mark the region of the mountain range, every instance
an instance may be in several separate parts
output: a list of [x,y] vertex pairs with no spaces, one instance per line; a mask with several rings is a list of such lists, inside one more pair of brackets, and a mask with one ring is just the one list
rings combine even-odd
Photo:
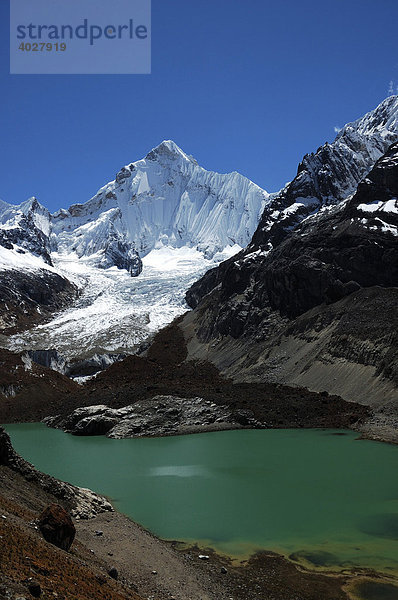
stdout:
[[116,174],[115,180],[105,185],[86,204],[76,204],[51,214],[34,197],[17,206],[1,202],[0,207],[0,242],[3,247],[14,245],[42,258],[47,264],[52,265],[50,255],[55,252],[62,254],[74,254],[77,259],[87,259],[96,266],[104,268],[115,266],[130,271],[133,276],[139,275],[142,264],[140,258],[145,256],[159,244],[171,247],[194,247],[210,258],[228,246],[247,246],[269,199],[269,194],[238,173],[222,174],[207,171],[199,166],[194,158],[185,154],[173,141],[163,141],[160,145],[149,152],[145,158],[124,167]]
[[210,361],[225,375],[237,381],[272,381],[337,394],[348,400],[372,406],[374,413],[372,423],[363,429],[382,439],[398,440],[397,366],[398,362],[397,308],[398,298],[398,134],[397,130],[398,98],[394,96],[384,101],[376,110],[341,131],[334,144],[328,144],[303,160],[296,177],[266,208],[251,243],[237,255],[208,272],[187,291],[187,301],[193,309],[179,324],[185,335],[189,359]]
[[[47,319],[51,310],[56,311],[71,304],[87,285],[87,280],[71,275],[71,264],[79,271],[79,263],[86,268],[103,270],[115,267],[124,270],[136,278],[143,269],[142,259],[156,248],[195,248],[208,262],[229,247],[229,255],[246,246],[257,226],[265,205],[269,200],[269,194],[238,173],[222,174],[206,171],[172,141],[164,141],[143,159],[123,167],[116,175],[115,180],[102,187],[93,198],[84,204],[73,204],[68,210],[62,209],[52,214],[33,197],[17,206],[0,201],[0,285],[3,303],[0,307],[3,334],[15,333]],[[51,294],[42,301],[34,291],[48,286],[60,293],[58,299]]]
[[[123,283],[123,302],[131,303],[131,286],[115,271],[133,274],[136,288],[145,282],[148,307],[154,292],[147,268],[156,254],[158,273],[167,268],[163,257],[180,252],[186,268],[188,251],[202,257],[192,273],[198,280],[187,289],[186,300],[192,309],[175,324],[183,335],[186,360],[209,361],[222,375],[238,382],[272,382],[276,385],[303,386],[313,391],[337,394],[347,400],[372,406],[374,420],[368,427],[383,439],[394,439],[398,418],[396,404],[398,343],[396,334],[398,201],[398,96],[390,96],[371,112],[342,128],[334,141],[305,156],[298,167],[296,177],[279,192],[269,194],[238,173],[222,175],[204,170],[172,141],[164,141],[141,160],[127,165],[89,201],[51,214],[33,198],[18,206],[0,204],[0,315],[3,335],[15,334],[50,319],[50,313],[75,304],[79,309],[92,299],[86,291],[100,272],[108,273],[117,287]],[[166,292],[171,273],[177,278],[181,263],[162,280],[164,312],[170,300]],[[66,313],[65,328],[80,326],[75,313]],[[104,372],[101,384],[110,389],[116,384]],[[182,302],[172,316],[182,314],[187,306]],[[189,286],[187,277],[178,289],[177,295]],[[76,333],[66,343],[76,344]],[[106,303],[99,304],[107,318]],[[213,267],[229,254],[230,258]],[[29,337],[21,337],[25,346]],[[123,373],[123,361],[117,373]]]

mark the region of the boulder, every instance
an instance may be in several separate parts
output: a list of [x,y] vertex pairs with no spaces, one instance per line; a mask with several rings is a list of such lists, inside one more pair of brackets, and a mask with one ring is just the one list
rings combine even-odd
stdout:
[[106,435],[112,438],[125,438],[147,436],[176,435],[184,433],[198,431],[205,431],[208,426],[215,423],[221,423],[228,424],[228,428],[255,424],[252,411],[243,410],[237,412],[237,416],[226,406],[213,403],[200,397],[186,398],[169,395],[158,395],[118,409],[113,409],[105,405],[100,405],[78,408],[65,418],[45,418],[46,425],[60,428],[75,435]]
[[39,519],[39,528],[44,537],[47,541],[64,550],[68,551],[72,545],[76,532],[75,527],[69,514],[63,507],[57,504],[51,504],[44,510]]

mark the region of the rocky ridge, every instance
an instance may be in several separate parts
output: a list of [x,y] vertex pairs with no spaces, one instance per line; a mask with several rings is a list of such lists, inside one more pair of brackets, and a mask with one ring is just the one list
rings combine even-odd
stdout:
[[[310,389],[340,394],[344,399],[372,405],[375,412],[374,436],[398,442],[395,425],[398,412],[396,367],[398,352],[396,313],[398,278],[398,253],[397,249],[398,217],[398,144],[394,142],[361,182],[351,197],[308,217],[270,251],[257,243],[260,235],[254,235],[252,243],[244,252],[209,272],[187,294],[188,302],[196,309],[180,323],[187,341],[189,358],[200,359],[205,356],[226,374],[239,381],[273,381],[293,385],[304,385]],[[373,428],[370,424],[366,430],[368,436]]]
[[276,247],[300,223],[310,215],[314,214],[324,207],[337,205],[355,192],[359,183],[373,167],[377,161],[398,138],[398,96],[389,96],[377,107],[359,119],[344,126],[333,142],[324,144],[315,153],[307,154],[299,165],[295,179],[279,192],[265,209],[258,227],[254,235],[247,253],[260,247],[266,250]]
[[[318,213],[326,212],[332,207],[340,204],[355,193],[358,185],[393,143],[398,140],[398,96],[389,96],[375,109],[356,121],[348,124],[340,131],[334,142],[323,145],[315,153],[307,154],[299,165],[296,177],[277,194],[273,194],[264,210],[258,227],[254,233],[252,240],[244,250],[220,266],[208,271],[187,293],[188,304],[194,309],[201,299],[227,277],[226,273],[235,265],[237,269],[257,259],[261,261],[271,249],[276,247],[298,227],[305,219]],[[242,280],[243,287],[247,284]]]
[[[393,144],[358,187],[356,194],[349,200],[306,220],[285,240],[270,253],[263,253],[259,250],[247,254],[239,260],[226,261],[219,267],[217,278],[220,282],[214,289],[222,303],[214,313],[212,325],[207,324],[207,330],[238,337],[252,333],[267,316],[266,306],[291,320],[320,304],[335,302],[356,291],[373,286],[393,287],[398,283],[397,255],[398,213],[398,144]],[[192,293],[196,298],[190,303],[195,305],[199,297],[205,297],[208,290],[208,274],[191,289],[187,296],[190,302]]]
[[198,397],[194,398],[181,398],[174,396],[159,395],[118,409],[113,409],[105,405],[101,405],[78,408],[65,418],[61,417],[50,417],[43,420],[49,426],[60,428],[69,433],[76,435],[105,435],[111,438],[148,437],[155,436],[176,435],[226,429],[237,429],[243,426],[260,427],[260,423],[254,419],[253,411],[247,410],[232,410],[228,407],[211,402]]

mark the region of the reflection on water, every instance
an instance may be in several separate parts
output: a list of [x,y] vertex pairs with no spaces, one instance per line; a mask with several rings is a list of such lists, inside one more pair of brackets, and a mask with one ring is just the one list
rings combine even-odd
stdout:
[[148,474],[149,477],[189,477],[187,478],[196,477],[203,477],[210,478],[215,476],[211,471],[202,465],[191,465],[181,466],[183,465],[175,466],[171,465],[167,466],[156,467],[149,469]]

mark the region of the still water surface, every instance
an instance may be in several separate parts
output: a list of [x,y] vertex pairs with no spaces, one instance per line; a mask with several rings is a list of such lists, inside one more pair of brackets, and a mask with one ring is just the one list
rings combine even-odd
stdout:
[[75,437],[39,424],[6,425],[16,450],[41,470],[58,478],[109,496],[117,508],[162,538],[201,542],[235,557],[243,557],[258,549],[273,550],[319,567],[363,566],[398,574],[398,447],[381,443],[357,440],[355,433],[329,430],[242,430],[163,438],[114,440],[103,437]]

